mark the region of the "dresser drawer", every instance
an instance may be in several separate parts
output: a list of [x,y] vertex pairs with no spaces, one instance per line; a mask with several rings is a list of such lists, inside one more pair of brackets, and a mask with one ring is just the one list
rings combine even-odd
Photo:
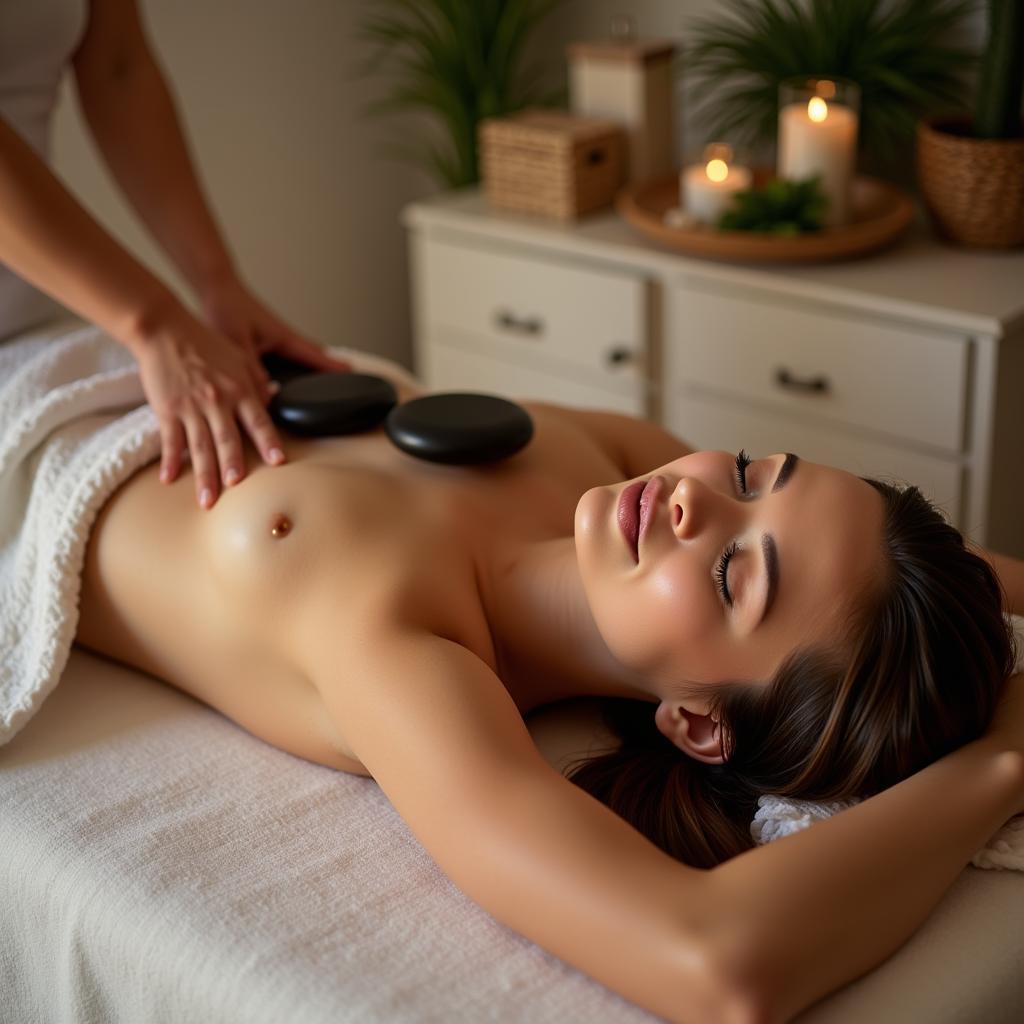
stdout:
[[423,366],[418,369],[429,389],[436,390],[466,390],[486,392],[513,399],[546,401],[575,407],[608,410],[644,417],[645,403],[641,389],[610,390],[589,384],[576,376],[537,371],[527,366],[499,362],[472,350],[438,342],[426,346]]
[[498,357],[537,368],[623,369],[639,378],[645,375],[647,327],[647,281],[641,276],[529,257],[428,239],[423,252],[421,312],[430,333],[444,342],[449,331],[487,340]]
[[942,509],[953,524],[961,529],[964,470],[958,461],[924,454],[896,445],[885,445],[830,426],[813,425],[768,411],[736,405],[719,397],[679,388],[666,397],[664,426],[694,448],[736,451],[743,447],[754,457],[791,451],[808,460],[844,469],[857,475],[916,485],[925,495]]
[[923,331],[753,299],[739,292],[718,292],[683,285],[669,289],[669,324],[665,342],[667,380],[790,412],[854,426],[955,453],[964,448],[969,344],[966,338]]

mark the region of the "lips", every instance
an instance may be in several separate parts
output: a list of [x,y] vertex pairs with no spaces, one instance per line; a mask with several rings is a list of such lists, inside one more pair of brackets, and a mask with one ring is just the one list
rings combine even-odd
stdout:
[[627,486],[620,496],[617,511],[617,519],[621,530],[635,561],[639,563],[638,546],[640,531],[640,502],[641,496],[646,486],[647,481],[637,481]]
[[659,476],[654,476],[647,483],[643,490],[639,500],[639,526],[637,548],[639,550],[639,540],[644,537],[655,511],[657,501],[664,482],[663,478]]

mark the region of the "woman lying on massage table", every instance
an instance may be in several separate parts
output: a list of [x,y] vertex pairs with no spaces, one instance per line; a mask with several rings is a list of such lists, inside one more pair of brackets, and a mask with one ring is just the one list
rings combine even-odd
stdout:
[[[260,462],[208,512],[197,508],[188,475],[161,486],[154,462],[117,490],[96,521],[86,555],[77,642],[168,681],[214,707],[265,741],[310,761],[373,777],[444,872],[494,917],[643,1007],[673,1022],[782,1021],[878,964],[908,939],[983,842],[1024,804],[1024,683],[1003,683],[1013,664],[996,575],[913,489],[901,491],[783,453],[694,452],[658,427],[629,417],[530,403],[535,439],[513,459],[474,469],[419,462],[396,449],[382,433],[290,441],[288,464],[273,469]],[[532,741],[522,716],[540,705],[581,694],[631,699],[647,729],[597,761],[570,782],[549,765]],[[752,851],[748,827],[761,792],[824,800],[883,791],[804,832]],[[636,549],[620,524],[623,494],[644,523]],[[1020,564],[993,556],[1015,603],[1020,602]]]

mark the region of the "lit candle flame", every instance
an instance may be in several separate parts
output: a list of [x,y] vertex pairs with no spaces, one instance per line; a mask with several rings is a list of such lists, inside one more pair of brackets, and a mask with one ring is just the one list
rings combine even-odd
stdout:
[[711,181],[718,182],[724,181],[728,176],[728,165],[724,160],[716,158],[709,161],[706,166],[706,172],[707,176]]
[[810,99],[808,103],[808,115],[811,121],[818,122],[824,121],[828,115],[828,106],[825,100],[819,96],[815,96]]

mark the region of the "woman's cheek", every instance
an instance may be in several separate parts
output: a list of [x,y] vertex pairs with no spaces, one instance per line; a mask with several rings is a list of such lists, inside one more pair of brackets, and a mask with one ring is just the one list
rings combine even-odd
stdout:
[[643,616],[652,644],[660,643],[667,657],[677,658],[688,652],[693,655],[695,644],[706,643],[713,639],[717,611],[721,609],[712,592],[713,582],[710,578],[698,577],[692,572],[686,572],[683,567],[666,564],[643,581]]
[[619,590],[605,602],[606,617],[602,630],[611,649],[622,662],[639,671],[683,671],[684,663],[699,653],[701,645],[712,639],[713,615],[709,601],[702,600],[696,583],[679,578],[679,574],[661,570],[635,582],[636,586]]

